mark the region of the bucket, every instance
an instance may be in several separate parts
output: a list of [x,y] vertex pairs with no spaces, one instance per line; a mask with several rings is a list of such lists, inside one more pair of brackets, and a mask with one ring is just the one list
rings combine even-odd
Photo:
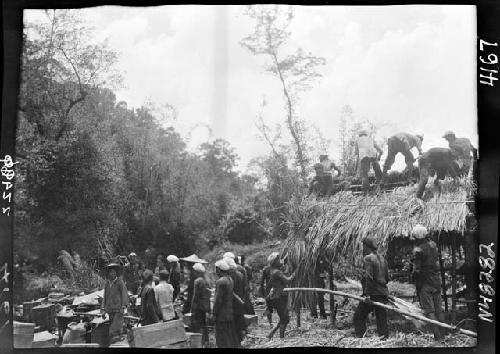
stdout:
[[28,322],[32,321],[32,312],[33,308],[41,304],[41,302],[39,301],[33,301],[29,302],[24,302],[22,306],[23,312],[22,310],[22,314],[23,320]]
[[26,323],[14,321],[13,324],[13,340],[14,348],[32,348],[32,345],[34,337],[34,333],[35,323]]

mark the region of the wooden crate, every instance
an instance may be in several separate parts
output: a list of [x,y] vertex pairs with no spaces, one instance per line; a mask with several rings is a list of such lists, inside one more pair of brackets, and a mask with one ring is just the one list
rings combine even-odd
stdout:
[[192,315],[191,313],[187,313],[183,315],[182,319],[185,325],[189,327],[191,327]]
[[171,344],[166,344],[166,342],[162,342],[157,344],[158,345],[153,348],[164,349],[182,349],[189,348],[189,345],[187,341],[182,341],[184,342],[180,342]]
[[41,301],[32,301],[30,302],[24,302],[22,306],[23,311],[22,314],[23,321],[27,322],[31,322],[32,320],[32,312],[34,307],[41,305]]
[[202,348],[202,334],[193,332],[187,332],[186,334],[188,338],[187,342],[188,342],[190,348]]
[[147,348],[158,347],[159,344],[164,345],[168,345],[185,341],[187,341],[186,333],[184,328],[184,324],[182,320],[176,320],[172,321],[162,322],[150,325],[132,328],[132,339],[131,346],[136,347]]
[[39,332],[34,334],[34,340],[33,338],[32,348],[48,348],[55,347],[58,336],[47,331],[42,331],[44,332]]
[[76,343],[74,344],[64,344],[60,347],[67,348],[99,348],[99,345],[96,343]]
[[54,304],[42,304],[37,306],[32,309],[32,316],[33,320],[36,324],[41,326],[41,330],[50,330],[54,328],[56,323],[56,310]]

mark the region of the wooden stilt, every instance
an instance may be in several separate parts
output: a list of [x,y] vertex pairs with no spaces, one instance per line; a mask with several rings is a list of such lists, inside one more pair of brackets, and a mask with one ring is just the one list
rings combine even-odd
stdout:
[[299,306],[298,305],[295,311],[296,313],[296,322],[297,328],[300,328],[301,326],[301,310]]
[[445,311],[448,312],[448,304],[446,291],[445,272],[443,263],[442,252],[442,245],[440,239],[440,234],[438,234],[438,251],[440,268],[441,278],[442,291],[443,293],[443,298],[445,306]]
[[452,270],[451,268],[452,276],[452,280],[451,284],[452,292],[452,311],[451,316],[453,325],[456,321],[456,284],[457,280],[456,273],[456,240],[457,234],[453,233],[452,236]]
[[[335,304],[334,293],[330,293],[330,299],[329,297],[330,307],[330,322],[332,326],[335,326],[336,318],[336,309]],[[335,288],[333,278],[333,271],[331,265],[328,269],[329,281],[329,289],[331,290],[335,290]]]

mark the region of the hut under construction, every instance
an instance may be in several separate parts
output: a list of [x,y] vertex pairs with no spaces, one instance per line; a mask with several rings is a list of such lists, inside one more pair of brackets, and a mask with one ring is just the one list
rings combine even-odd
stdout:
[[[362,239],[369,236],[379,241],[379,253],[386,255],[391,273],[397,276],[406,273],[408,280],[411,271],[398,266],[407,250],[406,262],[410,262],[410,255],[412,247],[411,230],[417,223],[427,227],[440,250],[440,260],[445,310],[449,312],[448,300],[451,300],[451,318],[454,319],[459,297],[464,299],[459,301],[468,303],[470,311],[474,311],[474,303],[477,298],[477,225],[474,201],[476,188],[471,179],[463,178],[458,181],[446,180],[441,183],[441,193],[434,192],[424,200],[415,197],[416,186],[400,187],[388,192],[370,195],[360,195],[345,190],[327,198],[308,198],[301,200],[292,200],[288,206],[287,219],[289,234],[282,247],[282,255],[286,257],[292,268],[297,269],[297,276],[292,286],[303,287],[313,287],[314,272],[319,260],[324,259],[329,263],[330,274],[338,274],[338,270],[346,266],[356,270],[362,268]],[[308,303],[313,300],[310,292],[293,295],[294,305]],[[459,273],[464,275],[466,291],[459,293],[457,287],[457,277]],[[451,295],[445,290],[451,288]],[[334,286],[331,280],[330,287]]]

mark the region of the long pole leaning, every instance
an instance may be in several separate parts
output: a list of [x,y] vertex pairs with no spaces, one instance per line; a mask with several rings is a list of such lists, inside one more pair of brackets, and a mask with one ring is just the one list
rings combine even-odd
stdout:
[[[407,312],[401,310],[385,304],[368,300],[370,305],[382,308],[410,317],[420,320],[424,322],[436,325],[440,327],[459,332],[472,337],[477,337],[477,333],[472,331],[466,330],[437,321],[428,318],[420,315]],[[303,291],[324,292],[333,294],[354,299],[360,301],[365,301],[365,298],[355,295],[339,291],[334,291],[326,289],[318,288],[285,288],[284,292]]]

